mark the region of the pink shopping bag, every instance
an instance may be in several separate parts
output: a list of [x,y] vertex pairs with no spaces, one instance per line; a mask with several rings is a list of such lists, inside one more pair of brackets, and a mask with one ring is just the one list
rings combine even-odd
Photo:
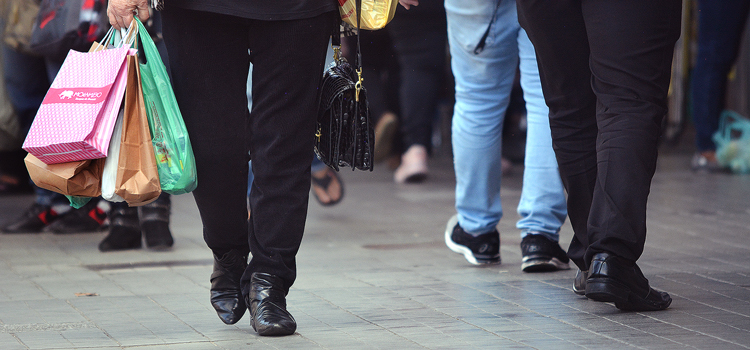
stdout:
[[65,60],[42,103],[27,135],[22,148],[47,164],[51,164],[106,157],[116,118],[122,102],[127,82],[127,72],[126,55],[135,53],[128,46],[95,52],[83,53],[71,50]]

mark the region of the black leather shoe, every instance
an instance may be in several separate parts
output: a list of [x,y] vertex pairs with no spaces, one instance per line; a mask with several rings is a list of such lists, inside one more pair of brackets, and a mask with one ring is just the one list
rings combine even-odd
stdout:
[[236,250],[232,250],[224,254],[220,259],[214,254],[214,268],[210,279],[211,283],[211,303],[221,320],[226,324],[234,324],[240,320],[244,314],[247,308],[245,301],[242,295],[240,284],[241,277],[247,266],[247,254],[242,254]]
[[296,330],[296,322],[292,316],[286,309],[285,292],[283,288],[283,281],[279,277],[265,273],[256,272],[252,274],[251,279],[250,294],[246,297],[252,319],[250,324],[256,332],[262,336],[280,336],[293,334]]
[[137,208],[132,208],[124,203],[111,203],[111,208],[109,214],[110,221],[108,234],[99,244],[98,249],[103,252],[133,249],[138,249],[142,247],[141,230],[139,223]]
[[586,283],[586,281],[588,277],[588,271],[583,271],[579,269],[576,274],[574,281],[573,288],[572,288],[574,293],[578,295],[585,295]]
[[597,301],[606,302],[614,302],[618,309],[629,311],[654,311],[666,309],[671,303],[672,299],[667,293],[658,291],[650,288],[649,283],[635,263],[631,265],[619,257],[603,252],[593,256],[589,269],[589,275],[586,281],[585,294],[587,298]]
[[157,200],[153,202],[138,208],[138,212],[140,220],[140,225],[148,248],[154,250],[166,250],[172,247],[174,241],[171,233],[169,227],[171,204],[169,194],[163,193]]

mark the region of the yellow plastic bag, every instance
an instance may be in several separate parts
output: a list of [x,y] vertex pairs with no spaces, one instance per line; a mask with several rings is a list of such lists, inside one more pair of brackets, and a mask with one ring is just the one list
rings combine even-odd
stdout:
[[[362,9],[361,14],[362,19],[360,28],[367,30],[377,30],[382,28],[393,19],[398,4],[398,0],[361,0]],[[342,20],[356,28],[357,26],[357,21],[356,0],[338,0],[340,13]]]

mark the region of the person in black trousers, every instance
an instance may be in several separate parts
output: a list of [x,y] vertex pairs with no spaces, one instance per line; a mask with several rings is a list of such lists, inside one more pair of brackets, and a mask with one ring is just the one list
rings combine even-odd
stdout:
[[535,47],[545,99],[549,107],[553,145],[564,185],[568,193],[568,212],[575,234],[567,254],[580,269],[574,284],[574,291],[596,301],[614,302],[617,308],[624,310],[662,310],[670,305],[671,299],[667,293],[652,289],[636,263],[643,251],[646,237],[646,205],[657,158],[657,141],[660,135],[662,121],[667,112],[667,96],[674,45],[680,34],[681,0],[631,0],[623,1],[601,0],[518,0],[519,20]]
[[[399,151],[401,163],[394,173],[394,181],[398,183],[420,183],[428,177],[428,155],[432,153],[432,137],[439,101],[445,89],[447,29],[445,10],[442,1],[422,1],[419,6],[409,10],[398,8],[392,21],[383,30],[362,32],[362,55],[366,58],[363,62],[363,76],[367,84],[372,115],[377,118],[387,118],[388,112],[394,112],[398,115],[399,127],[395,149]],[[387,78],[385,82],[381,82],[384,71]],[[376,157],[380,147],[376,141]],[[385,149],[391,149],[393,145],[383,145]],[[385,136],[384,142],[394,142]],[[376,128],[376,139],[382,135],[377,134],[380,130]],[[394,88],[394,93],[388,90]]]
[[[329,39],[339,22],[336,0],[255,1],[223,0],[210,1],[184,0],[167,2],[162,13],[163,35],[169,56],[175,94],[190,136],[196,161],[198,186],[193,193],[203,224],[204,239],[214,255],[214,271],[211,277],[211,301],[220,318],[227,324],[236,323],[249,307],[252,327],[261,335],[289,335],[296,331],[296,321],[286,309],[286,296],[296,277],[296,254],[300,245],[305,223],[311,180],[311,152],[314,140],[318,93]],[[148,17],[146,0],[110,0],[108,9],[110,21],[116,28],[128,26],[136,9],[140,18]],[[254,180],[250,196],[251,217],[248,221],[246,201],[249,157],[253,162]],[[253,66],[252,112],[247,109],[246,84],[251,62]],[[253,255],[248,264],[248,252]]]

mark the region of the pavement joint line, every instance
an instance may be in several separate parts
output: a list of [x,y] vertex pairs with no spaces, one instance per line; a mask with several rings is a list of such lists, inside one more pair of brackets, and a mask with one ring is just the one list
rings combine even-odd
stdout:
[[77,329],[87,329],[89,328],[94,329],[99,328],[91,322],[66,322],[64,323],[44,323],[22,324],[0,324],[0,333],[14,333],[34,331],[63,331]]
[[[157,305],[164,311],[189,328],[202,337],[205,338],[210,341],[211,339],[201,332],[194,327],[189,324],[176,315],[171,311],[164,306],[159,303],[153,298],[150,296],[146,297],[152,302]],[[247,312],[249,316],[249,311],[247,311]]]
[[83,265],[83,267],[93,271],[117,270],[126,269],[137,269],[141,268],[164,267],[194,266],[206,266],[214,264],[212,259],[201,259],[199,260],[183,260],[161,261],[138,262],[105,264],[97,264]]
[[[638,312],[638,314],[662,323],[670,325],[687,331],[694,332],[707,337],[728,343],[739,346],[746,349],[750,349],[750,346],[741,344],[730,340],[721,338],[716,336],[692,329],[670,322],[652,316],[645,313]],[[700,318],[706,320],[710,322],[715,322],[696,315],[687,313],[679,311],[678,312]],[[690,346],[685,344],[681,345]]]
[[[394,332],[394,330],[387,328],[379,324],[352,312],[351,310],[346,309],[341,306],[336,304],[329,300],[309,290],[305,290],[306,292],[327,303],[334,307],[378,328],[390,333],[396,336],[421,347],[426,348],[425,346],[414,341],[414,340]],[[322,323],[330,327],[335,328],[335,327],[312,315],[308,313],[301,310],[305,314],[310,317],[317,320]],[[338,328],[336,328],[344,332],[345,334],[352,335],[345,331]],[[372,287],[379,288],[383,288],[374,285],[370,284]],[[315,344],[320,345],[319,343],[313,341]],[[369,284],[368,282],[361,281],[364,283]]]
[[[472,289],[480,293],[484,294],[520,308],[540,316],[554,320],[581,330],[587,332],[624,344],[636,347],[642,349],[646,349],[619,339],[587,329],[562,319],[548,315],[543,314],[529,308],[520,304],[479,289],[469,285],[461,284],[465,287]],[[636,328],[630,326],[610,319],[606,317],[601,316],[564,304],[563,305],[584,313],[602,318],[625,327],[640,331]],[[535,330],[537,330],[526,325],[496,313],[488,312],[483,309],[469,303],[471,306],[495,316],[506,319],[523,327]],[[548,334],[550,336],[571,343],[570,341]],[[659,337],[661,336],[650,333],[648,333]],[[476,327],[481,328],[477,325],[473,325]],[[664,338],[665,339],[671,341],[670,339]]]

